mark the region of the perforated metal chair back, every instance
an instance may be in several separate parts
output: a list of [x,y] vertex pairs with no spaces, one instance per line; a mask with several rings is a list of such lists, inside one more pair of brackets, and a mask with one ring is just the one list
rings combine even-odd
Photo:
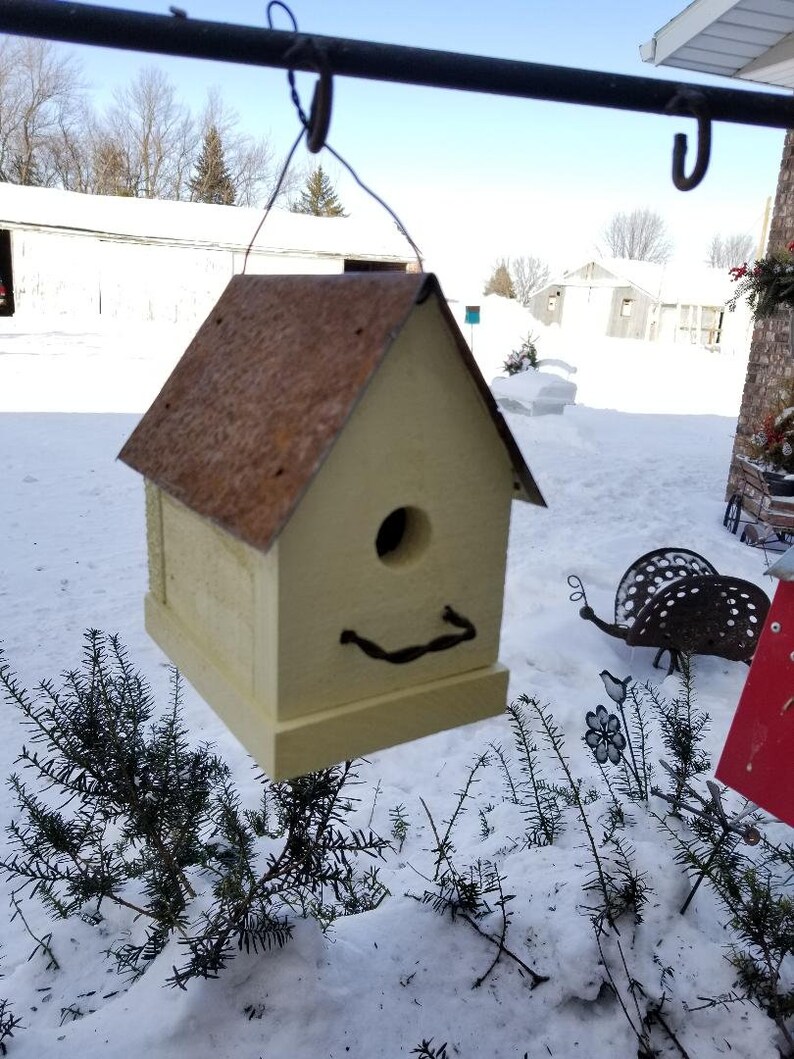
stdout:
[[626,642],[632,646],[647,646],[670,651],[671,655],[681,653],[718,656],[730,660],[750,662],[770,606],[769,598],[757,585],[741,579],[717,575],[695,575],[681,578],[664,586],[649,599],[637,615],[628,633]]
[[635,560],[624,574],[617,588],[615,600],[615,625],[632,626],[639,614],[652,598],[672,582],[684,578],[706,575],[716,576],[718,572],[702,555],[685,548],[664,548],[649,552]]

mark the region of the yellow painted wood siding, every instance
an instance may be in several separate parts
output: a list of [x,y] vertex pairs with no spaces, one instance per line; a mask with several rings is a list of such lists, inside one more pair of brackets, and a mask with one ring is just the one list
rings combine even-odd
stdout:
[[[293,718],[491,665],[497,659],[513,474],[506,451],[460,358],[434,299],[415,309],[279,540],[279,720]],[[373,660],[353,644],[340,645],[340,633],[346,627],[392,651],[457,631],[440,620],[446,604],[476,624],[477,639],[400,666]],[[397,551],[388,563],[377,556],[375,543],[380,524],[392,511],[408,505],[423,512],[429,523],[426,546],[401,562]]]
[[[259,694],[272,705],[274,690],[267,682],[275,677],[273,639],[273,614],[277,599],[275,591],[263,602],[258,586],[263,567],[272,567],[276,556],[265,557],[200,517],[166,494],[161,494],[161,513],[164,557],[163,561],[166,613],[204,653],[207,659],[224,673],[246,695]],[[184,661],[174,658],[175,664],[184,667]],[[185,675],[191,680],[191,672],[185,667]]]

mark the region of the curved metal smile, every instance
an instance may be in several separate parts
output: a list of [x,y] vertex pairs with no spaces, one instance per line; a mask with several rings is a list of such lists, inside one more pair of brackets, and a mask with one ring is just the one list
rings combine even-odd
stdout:
[[339,642],[343,644],[352,643],[357,645],[365,654],[374,659],[381,660],[395,664],[403,664],[417,659],[428,653],[447,650],[465,641],[474,639],[477,635],[475,626],[466,618],[460,615],[450,606],[446,605],[441,615],[443,622],[464,630],[458,634],[449,634],[437,637],[423,645],[405,647],[394,651],[388,651],[377,644],[360,636],[352,630],[342,630]]

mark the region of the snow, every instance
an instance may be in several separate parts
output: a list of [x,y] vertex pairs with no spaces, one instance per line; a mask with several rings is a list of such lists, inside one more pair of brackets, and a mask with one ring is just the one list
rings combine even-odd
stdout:
[[491,389],[498,402],[504,410],[527,414],[558,414],[562,412],[565,405],[573,403],[576,395],[576,384],[550,372],[540,370],[529,369],[517,373],[506,378],[498,377],[491,382]]
[[[544,326],[516,301],[491,294],[482,300],[481,324],[472,326],[463,323],[465,307],[456,303],[451,308],[487,381],[503,374],[505,358],[529,335],[533,336],[539,360],[563,360],[577,371],[569,378],[577,387],[576,402],[592,408],[609,408],[637,413],[712,414],[736,418],[744,384],[749,343],[729,352],[718,352],[686,342],[645,342],[631,339],[611,338],[566,330],[557,325]],[[544,366],[541,370],[567,377],[566,372]]]
[[298,214],[278,207],[273,209],[259,232],[262,209],[117,196],[91,195],[57,189],[30,187],[3,182],[0,186],[0,226],[25,227],[86,233],[111,233],[115,238],[182,243],[193,246],[247,248],[256,231],[256,250],[285,251],[353,257],[360,255],[412,260],[413,254],[405,240],[389,222],[356,217],[324,218]]
[[[517,807],[505,801],[499,770],[481,769],[474,795],[493,831],[484,838],[475,808],[463,814],[453,837],[461,864],[492,857],[501,863],[513,917],[506,943],[527,964],[550,979],[535,988],[504,958],[480,988],[472,987],[494,957],[493,947],[463,922],[452,922],[418,901],[432,867],[432,838],[420,797],[438,822],[448,818],[472,761],[492,743],[510,748],[507,718],[501,717],[371,755],[361,768],[359,824],[389,834],[389,810],[403,804],[411,826],[402,852],[389,853],[381,874],[391,893],[376,910],[338,921],[327,938],[313,922],[300,922],[288,947],[262,955],[239,955],[217,981],[193,981],[184,993],[163,987],[177,953],[169,947],[140,980],[126,991],[102,954],[109,935],[132,925],[122,912],[112,912],[101,930],[76,920],[52,923],[33,901],[23,907],[35,931],[49,933],[62,970],[49,972],[19,921],[3,920],[0,988],[24,1023],[8,1046],[11,1059],[58,1056],[263,1057],[270,1059],[409,1055],[423,1038],[446,1043],[449,1057],[629,1057],[638,1050],[627,1021],[608,989],[583,904],[588,855],[574,821],[552,847],[510,849],[523,824]],[[684,545],[704,554],[718,569],[768,587],[762,553],[743,546],[722,527],[725,482],[743,377],[743,364],[709,354],[603,341],[572,349],[561,341],[540,353],[577,363],[578,404],[558,416],[510,416],[509,423],[548,503],[547,511],[516,503],[511,524],[501,657],[511,668],[510,696],[534,695],[555,713],[575,775],[597,782],[593,761],[581,742],[585,712],[605,700],[600,671],[662,681],[649,650],[630,649],[579,618],[565,578],[578,573],[596,613],[609,617],[617,581],[633,559],[656,546]],[[114,457],[181,352],[188,336],[176,329],[150,326],[96,332],[3,324],[0,339],[0,500],[0,631],[7,656],[27,686],[78,664],[86,627],[121,633],[132,658],[162,695],[168,686],[168,662],[142,629],[146,565],[141,481]],[[700,997],[729,992],[735,980],[725,956],[724,915],[704,885],[685,918],[677,912],[689,888],[655,827],[637,810],[626,834],[653,889],[644,922],[622,932],[631,972],[655,998],[667,991],[666,1017],[691,1057],[777,1057],[775,1026],[749,1003],[688,1012]],[[697,663],[698,704],[712,716],[708,747],[717,754],[747,673],[743,665],[706,657]],[[188,689],[186,710],[193,739],[211,741],[233,768],[244,798],[255,794],[255,780],[244,751],[205,704]],[[24,735],[10,706],[0,709],[0,777],[10,774]],[[526,333],[518,326],[487,355],[504,358]],[[8,796],[0,797],[0,825],[13,813]],[[73,1004],[86,1014],[71,1022],[61,1012]],[[607,957],[618,967],[611,940],[604,941]],[[779,825],[768,825],[780,839],[789,834]],[[660,1054],[675,1054],[659,1037]]]
[[[713,306],[723,306],[733,292],[733,285],[727,269],[693,264],[660,264],[623,258],[601,258],[592,260],[613,275],[600,279],[590,279],[578,281],[588,286],[619,286],[627,282],[643,290],[653,298],[664,304],[673,305],[683,304]],[[574,274],[590,261],[565,271],[564,282],[575,285],[577,280]]]

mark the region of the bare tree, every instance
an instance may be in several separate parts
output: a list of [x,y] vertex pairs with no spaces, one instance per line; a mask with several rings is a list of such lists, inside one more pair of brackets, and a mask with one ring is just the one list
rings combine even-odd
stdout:
[[547,282],[549,277],[549,266],[538,257],[530,256],[522,256],[511,260],[510,265],[510,273],[516,298],[522,305],[527,306],[533,293],[544,286]]
[[58,52],[51,42],[22,38],[0,40],[0,179],[17,183],[51,186],[61,183],[56,159],[60,141],[78,126],[78,112],[84,104],[84,87],[81,81],[79,67],[70,55]]
[[[269,196],[277,176],[274,152],[267,138],[256,138],[240,132],[238,114],[224,103],[218,90],[212,90],[198,121],[181,101],[171,80],[157,67],[143,68],[133,80],[115,93],[114,101],[105,114],[99,116],[89,100],[75,59],[49,42],[19,38],[0,38],[0,180],[57,187],[80,192],[153,198],[190,199],[190,181],[209,129],[214,125],[221,140],[236,203],[257,206]],[[295,177],[285,180],[280,194],[288,196],[294,187]]]
[[57,185],[69,190],[85,193],[95,193],[95,146],[98,136],[97,122],[94,110],[85,99],[77,99],[59,118],[58,127],[49,140],[48,151],[52,174]]
[[711,266],[717,268],[727,268],[740,265],[749,259],[755,247],[755,241],[751,235],[739,233],[725,236],[715,235],[709,244],[707,256],[707,263]]
[[177,100],[174,85],[158,67],[148,67],[141,70],[135,80],[115,93],[115,102],[105,120],[102,139],[122,157],[125,174],[124,182],[135,197],[176,199],[189,198],[189,177],[200,139],[195,123],[189,110]]
[[666,225],[661,215],[647,208],[625,212],[619,212],[613,215],[603,232],[603,239],[610,256],[661,263],[667,262],[672,252],[672,244],[669,238]]

